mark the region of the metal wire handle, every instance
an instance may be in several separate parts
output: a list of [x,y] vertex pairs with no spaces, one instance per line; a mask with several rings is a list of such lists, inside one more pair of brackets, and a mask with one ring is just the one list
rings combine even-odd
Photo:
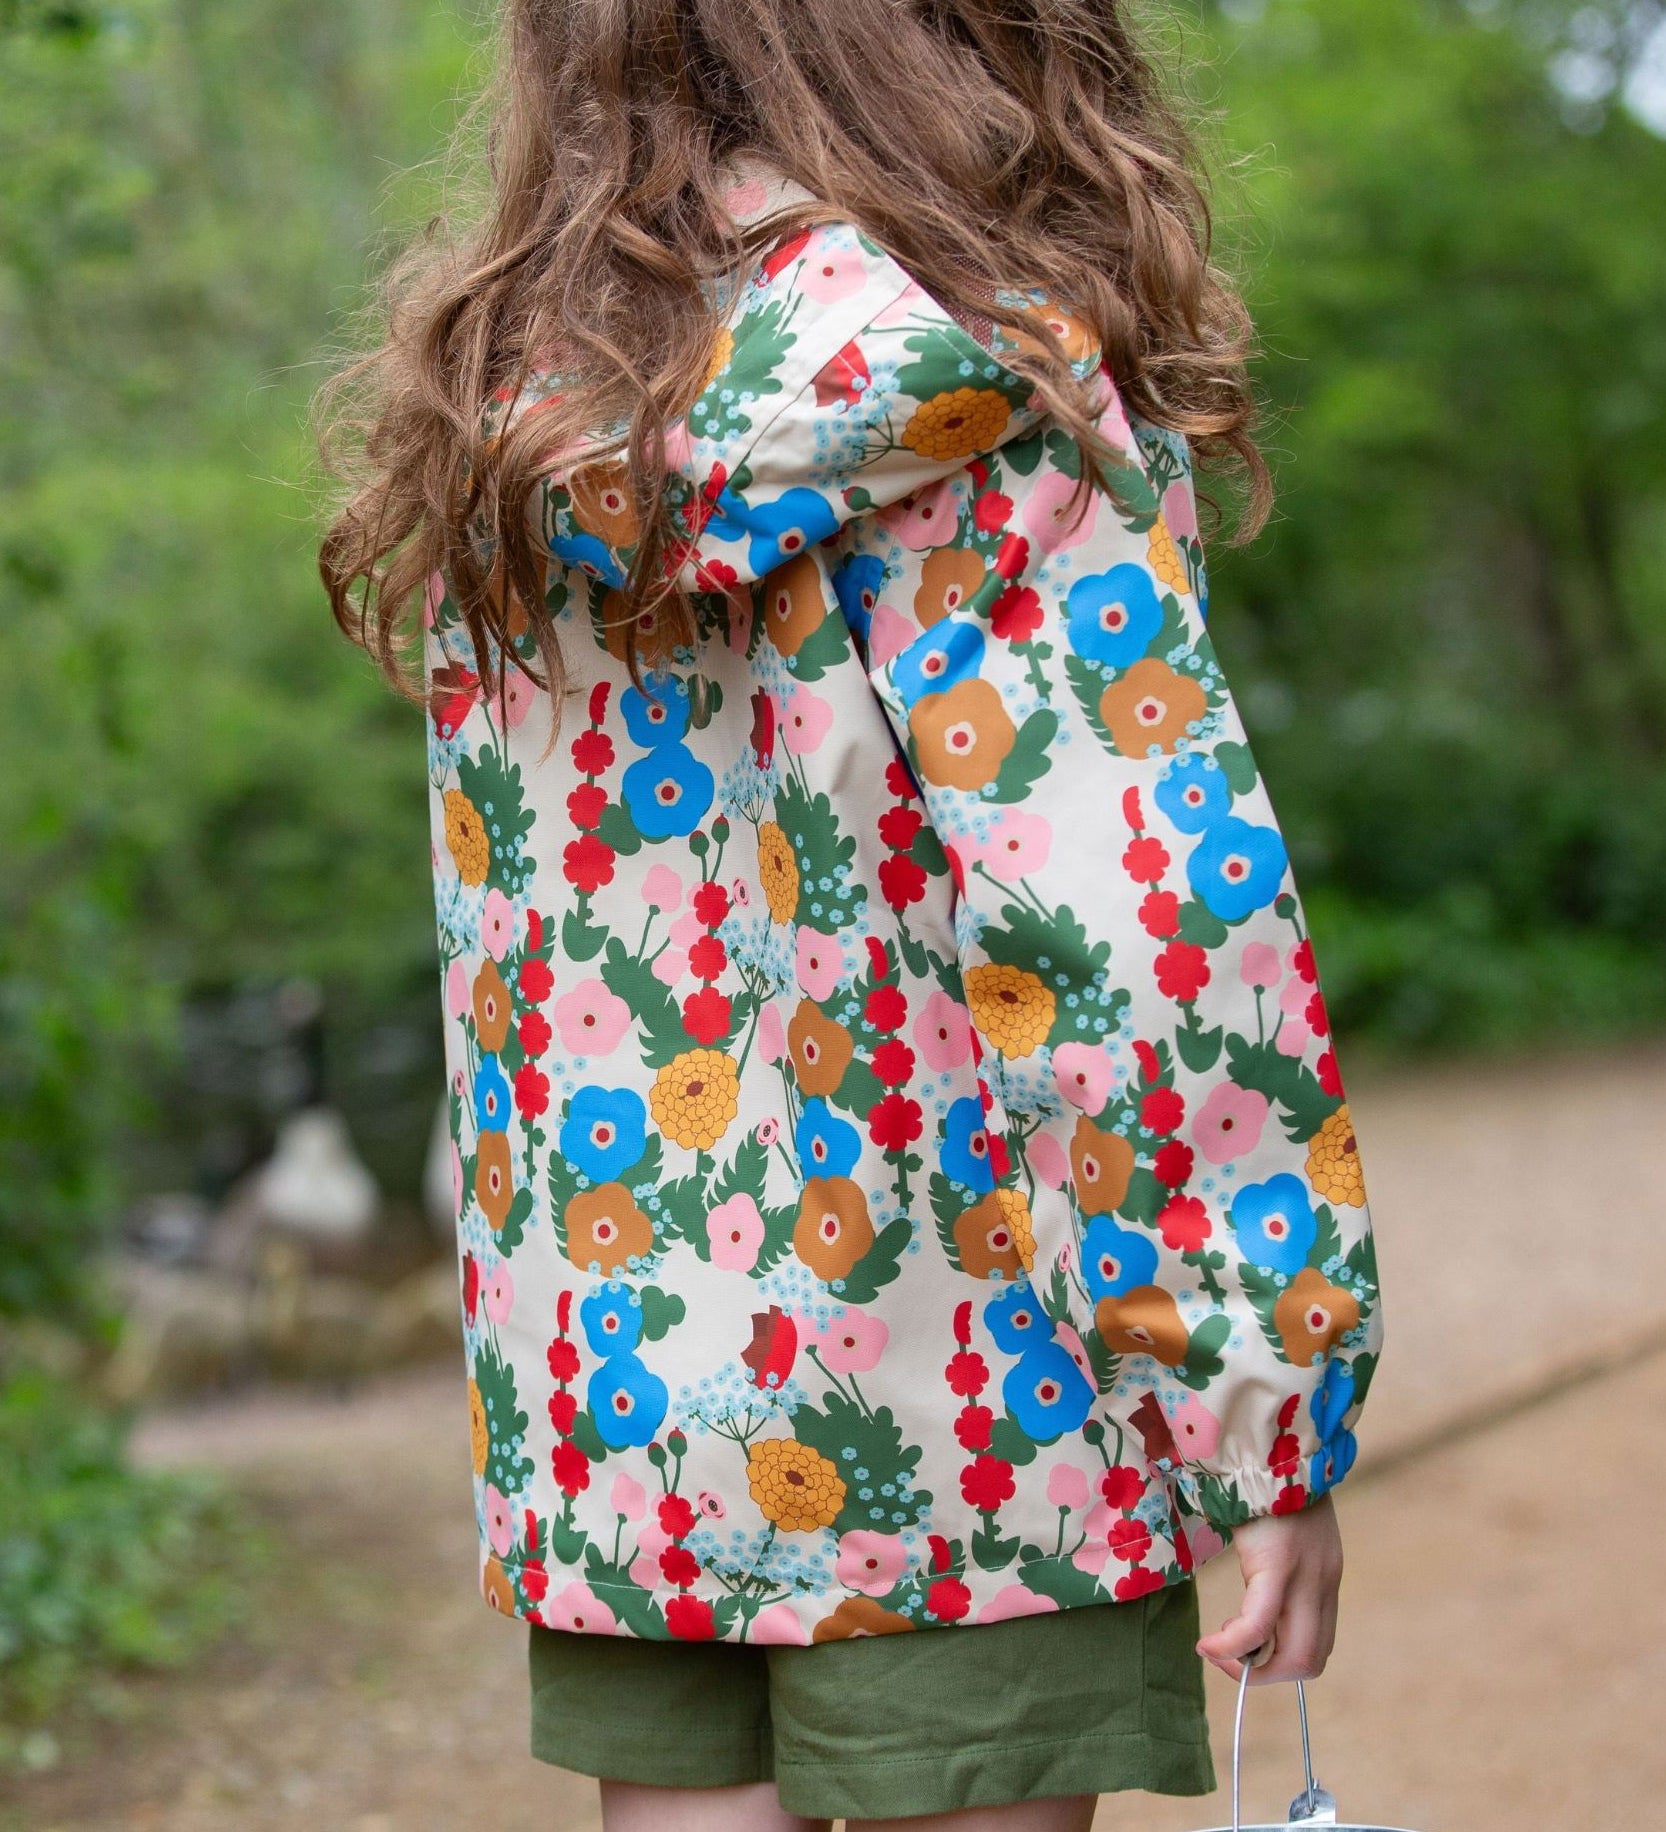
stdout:
[[[1299,1679],[1296,1684],[1306,1787],[1290,1805],[1289,1820],[1290,1825],[1336,1825],[1336,1803],[1334,1797],[1316,1781],[1313,1767],[1308,1715],[1303,1684]],[[1232,1780],[1232,1832],[1243,1832],[1241,1805],[1241,1770],[1244,1716],[1251,1669],[1272,1656],[1271,1644],[1255,1650],[1243,1659],[1235,1713]]]

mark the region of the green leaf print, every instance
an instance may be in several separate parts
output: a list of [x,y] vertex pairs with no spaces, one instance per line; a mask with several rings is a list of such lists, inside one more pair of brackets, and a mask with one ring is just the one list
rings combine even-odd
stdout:
[[567,956],[575,961],[592,959],[606,941],[608,932],[605,926],[590,921],[586,910],[582,905],[568,908],[564,914],[562,924],[562,942]]
[[686,416],[690,427],[698,436],[727,441],[751,430],[755,421],[747,409],[766,396],[780,392],[782,384],[778,373],[786,353],[798,339],[787,326],[792,299],[776,296],[732,326],[733,344],[726,361]]
[[[904,338],[904,348],[915,354],[916,360],[898,366],[897,391],[923,403],[965,387],[1002,393],[1013,410],[1023,406],[1034,393],[1033,384],[1015,375],[997,362],[967,333],[940,326]],[[969,358],[975,371],[970,377],[962,371]]]
[[1045,432],[1038,431],[1026,437],[1009,443],[1002,447],[999,456],[999,464],[1020,476],[1027,477],[1034,472],[1043,454],[1045,446]]
[[593,1415],[587,1408],[576,1412],[573,1424],[568,1434],[576,1446],[594,1463],[601,1463],[609,1453],[608,1447],[602,1439],[596,1426]]
[[1115,677],[1113,671],[1072,652],[1064,656],[1065,675],[1085,720],[1102,746],[1111,753],[1119,754],[1111,733],[1102,715],[1100,705],[1105,689]]
[[981,1569],[992,1572],[1001,1571],[1011,1564],[1020,1552],[1022,1543],[1017,1536],[1002,1536],[995,1525],[994,1514],[984,1514],[972,1537],[971,1548],[974,1561]]
[[1051,766],[1050,748],[1058,732],[1059,716],[1052,708],[1042,707],[1032,712],[1018,730],[1012,749],[1003,761],[993,782],[986,784],[981,792],[985,800],[1006,804],[1023,800]]
[[1040,1595],[1052,1598],[1063,1608],[1105,1602],[1111,1600],[1097,1574],[1079,1569],[1068,1555],[1048,1555],[1021,1562],[1017,1575],[1026,1588]]
[[520,1409],[513,1373],[498,1354],[495,1344],[487,1339],[476,1352],[473,1372],[487,1422],[488,1444],[485,1479],[507,1497],[513,1497],[526,1487],[535,1471],[531,1458],[521,1454],[528,1425],[528,1415]]
[[634,1582],[626,1567],[612,1563],[594,1542],[588,1542],[585,1554],[586,1580],[633,1635],[643,1639],[664,1641],[670,1638],[661,1607],[650,1594]]
[[1225,775],[1227,783],[1234,795],[1244,795],[1253,791],[1258,779],[1258,772],[1248,743],[1226,739],[1214,747],[1213,755]]
[[526,1225],[531,1218],[534,1206],[534,1192],[528,1184],[516,1189],[502,1226],[494,1232],[494,1243],[499,1252],[507,1254],[514,1251],[521,1243],[524,1237]]
[[610,801],[603,807],[596,829],[597,836],[617,853],[628,856],[639,850],[642,844],[642,837],[623,802]]
[[1226,1533],[1252,1516],[1253,1511],[1242,1495],[1235,1479],[1225,1479],[1205,1472],[1198,1479],[1199,1502],[1203,1512],[1217,1530]]
[[1254,1311],[1265,1338],[1280,1360],[1287,1362],[1282,1339],[1275,1327],[1274,1318],[1276,1304],[1285,1288],[1275,1273],[1243,1261],[1238,1268],[1239,1282]]
[[1232,1080],[1241,1087],[1258,1091],[1284,1110],[1286,1135],[1294,1142],[1309,1141],[1341,1103],[1339,1098],[1326,1093],[1313,1071],[1296,1058],[1283,1054],[1271,1040],[1256,1045],[1234,1035],[1226,1041],[1227,1063]]
[[1178,916],[1178,935],[1181,940],[1208,950],[1221,947],[1227,941],[1229,932],[1226,923],[1199,900],[1194,898],[1180,905]]
[[488,841],[489,858],[485,883],[513,900],[530,881],[532,867],[523,850],[534,818],[525,808],[520,766],[516,763],[506,771],[497,750],[489,743],[483,744],[476,756],[459,760],[458,783],[481,817]]
[[1191,1334],[1185,1362],[1174,1370],[1176,1377],[1190,1389],[1202,1391],[1224,1371],[1224,1361],[1220,1352],[1231,1335],[1232,1322],[1225,1314],[1218,1313],[1205,1318]]
[[839,1533],[858,1528],[889,1531],[916,1523],[931,1509],[931,1492],[912,1486],[921,1453],[920,1447],[905,1445],[890,1408],[883,1406],[871,1411],[835,1390],[828,1392],[820,1409],[802,1405],[793,1415],[794,1436],[835,1463],[846,1486],[845,1502],[832,1527]]
[[664,1065],[693,1044],[683,1024],[681,1011],[670,989],[655,976],[648,962],[632,956],[618,935],[608,937],[601,969],[601,977],[610,990],[626,1004],[640,1029],[640,1056],[644,1065],[656,1069]]
[[868,888],[853,879],[850,868],[857,852],[855,837],[843,833],[827,793],[808,796],[796,778],[785,779],[774,799],[774,816],[793,848],[799,871],[800,889],[796,921],[831,936],[855,924],[868,900]]
[[874,1243],[844,1277],[838,1295],[842,1302],[865,1305],[897,1277],[900,1269],[900,1257],[912,1238],[914,1224],[906,1217],[901,1217],[888,1224],[879,1233]]
[[992,1454],[1016,1466],[1024,1466],[1033,1461],[1037,1454],[1038,1445],[1008,1410],[992,1424],[989,1449]]
[[686,1314],[686,1302],[680,1294],[667,1292],[654,1285],[646,1285],[639,1288],[638,1294],[641,1300],[642,1330],[644,1339],[651,1342],[660,1340],[674,1327],[683,1321]]
[[825,674],[848,660],[852,653],[852,638],[850,628],[838,608],[836,600],[830,600],[821,622],[792,655],[783,658],[788,671],[799,681],[810,682],[820,680]]

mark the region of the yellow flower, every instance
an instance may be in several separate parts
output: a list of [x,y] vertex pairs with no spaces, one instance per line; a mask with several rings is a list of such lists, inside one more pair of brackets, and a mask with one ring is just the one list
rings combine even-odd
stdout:
[[1149,532],[1148,542],[1150,566],[1161,582],[1178,595],[1185,595],[1191,587],[1185,562],[1176,542],[1164,519],[1160,515]]
[[484,1475],[488,1459],[489,1443],[489,1430],[482,1396],[476,1382],[471,1378],[468,1382],[468,1399],[473,1469],[476,1475]]
[[994,1193],[1009,1226],[1025,1274],[1033,1270],[1036,1254],[1036,1246],[1031,1212],[1027,1196],[1021,1190],[999,1186]]
[[793,920],[798,906],[800,884],[797,862],[791,843],[778,823],[766,819],[758,829],[759,875],[771,916],[777,922],[786,923]]
[[467,795],[459,789],[451,789],[444,793],[444,824],[446,841],[463,882],[476,887],[485,880],[490,863],[490,846],[482,816]]
[[1330,1201],[1356,1207],[1363,1206],[1366,1200],[1361,1164],[1348,1106],[1345,1101],[1324,1122],[1310,1140],[1306,1171],[1315,1188]]
[[1010,964],[989,962],[973,966],[964,975],[965,989],[974,1024],[999,1052],[1010,1057],[1027,1057],[1045,1042],[1054,1022],[1056,1004],[1054,994],[1036,974]]
[[700,385],[701,394],[707,390],[732,359],[735,343],[733,331],[724,325],[717,332],[709,365]]
[[660,1130],[684,1148],[709,1149],[723,1134],[739,1109],[739,1090],[737,1065],[727,1053],[714,1048],[698,1048],[682,1052],[658,1071],[649,1093],[650,1109]]
[[964,387],[940,393],[918,406],[902,432],[901,443],[928,459],[939,462],[967,458],[998,445],[1012,411],[1006,397],[997,390]]
[[813,1448],[789,1437],[754,1441],[749,1449],[747,1472],[751,1496],[766,1519],[786,1531],[810,1531],[830,1525],[844,1506],[846,1486],[834,1463]]

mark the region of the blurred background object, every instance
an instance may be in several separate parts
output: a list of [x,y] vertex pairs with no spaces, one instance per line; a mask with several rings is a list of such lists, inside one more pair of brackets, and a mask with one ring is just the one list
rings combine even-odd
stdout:
[[[464,1461],[428,1424],[436,1406],[460,1429],[463,1384],[446,1371],[457,1317],[421,722],[332,630],[317,582],[308,398],[353,329],[370,269],[449,197],[441,148],[474,83],[491,8],[437,0],[0,0],[0,667],[8,688],[0,805],[0,1782],[30,1826],[279,1827],[311,1823],[336,1759],[329,1729],[397,1670],[383,1729],[414,1791],[338,1818],[358,1830],[467,1823],[414,1751],[437,1751],[479,1805],[520,1746],[506,1635],[472,1595]],[[1424,1481],[1460,1485],[1448,1439],[1494,1473],[1469,1498],[1490,1566],[1440,1541],[1443,1617],[1472,1623],[1462,1699],[1514,1699],[1505,1571],[1534,1582],[1536,1647],[1609,1619],[1619,1594],[1553,1577],[1560,1519],[1505,1456],[1553,1394],[1577,1443],[1633,1419],[1658,1380],[1658,1119],[1666,1009],[1666,13],[1658,0],[1222,0],[1147,10],[1159,45],[1210,112],[1222,258],[1244,275],[1262,333],[1279,517],[1249,551],[1215,541],[1210,625],[1273,789],[1303,886],[1382,1232],[1391,1332],[1365,1544],[1390,1545]],[[1554,1776],[1493,1812],[1432,1758],[1433,1794],[1403,1797],[1398,1817],[1500,1829],[1557,1795]],[[1418,1612],[1360,1603],[1411,1701]],[[209,1697],[262,1723],[258,1749],[222,1728],[200,1747],[169,1724]],[[393,1572],[456,1592],[424,1660]],[[449,1723],[439,1675],[462,1660],[500,1716]],[[1589,1687],[1660,1693],[1642,1653],[1606,1676],[1585,1642]],[[500,1832],[537,1819],[530,1773],[490,1806]],[[1663,1472],[1649,1464],[1618,1513],[1643,1521]],[[1562,1767],[1594,1762],[1604,1734],[1584,1717]],[[1596,1826],[1570,1789],[1558,1825]],[[1627,1243],[1594,1266],[1588,1233]],[[1369,1699],[1355,1668],[1334,1695]],[[1629,1264],[1624,1303],[1602,1280]]]

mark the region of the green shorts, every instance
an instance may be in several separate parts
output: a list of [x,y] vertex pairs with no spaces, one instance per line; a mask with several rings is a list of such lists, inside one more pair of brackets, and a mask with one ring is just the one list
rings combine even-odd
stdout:
[[1206,1721],[1195,1580],[1129,1602],[1076,1608],[967,1627],[930,1629],[799,1646],[660,1642],[530,1627],[531,1754],[577,1773],[644,1784],[696,1788],[774,1781],[784,1809],[813,1819],[908,1817],[1027,1800],[1136,1789],[1171,1795],[1207,1794],[1215,1785]]

